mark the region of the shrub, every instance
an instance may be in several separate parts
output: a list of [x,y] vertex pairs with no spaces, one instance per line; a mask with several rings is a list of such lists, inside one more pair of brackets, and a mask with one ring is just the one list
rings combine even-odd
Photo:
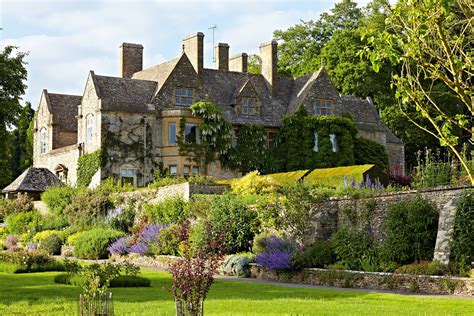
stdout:
[[66,238],[66,245],[73,246],[74,246],[76,241],[78,237],[82,235],[82,232],[77,232],[70,235]]
[[323,268],[330,264],[335,263],[335,254],[332,248],[331,242],[329,241],[320,240],[307,247],[305,247],[304,251],[296,256],[296,261],[301,267],[306,268]]
[[62,229],[68,226],[69,224],[65,217],[63,215],[49,214],[41,214],[39,222],[41,229],[46,230],[57,230]]
[[64,213],[70,225],[79,229],[86,229],[91,227],[94,225],[103,223],[108,210],[113,207],[113,206],[110,200],[110,193],[103,190],[93,190],[85,189],[79,191],[77,195],[75,195],[71,203],[65,208]]
[[125,207],[119,207],[112,210],[106,215],[105,221],[111,228],[122,231],[127,232],[129,228],[133,226],[135,217],[135,212],[134,205],[136,201],[132,199]]
[[188,205],[182,197],[171,197],[167,198],[158,204],[144,204],[144,213],[148,220],[148,222],[166,224],[180,223],[186,219],[189,209]]
[[40,251],[29,251],[21,249],[13,252],[0,252],[0,261],[9,264],[12,269],[8,272],[19,273],[37,272],[50,271],[64,271],[64,266],[60,263],[55,260],[45,253]]
[[41,196],[41,200],[46,204],[51,213],[55,215],[62,216],[67,206],[71,204],[74,197],[80,190],[84,190],[84,188],[75,188],[68,186],[63,186],[61,187],[52,187],[48,188],[45,192],[43,192]]
[[249,267],[249,261],[247,257],[246,256],[234,255],[229,255],[225,260],[221,268],[224,273],[228,275],[232,275],[241,277],[245,277],[249,275],[250,274]]
[[181,242],[180,237],[180,225],[174,224],[164,228],[160,232],[159,241],[158,245],[152,246],[152,253],[159,255],[172,255],[176,256],[179,255],[179,247]]
[[258,231],[259,225],[256,212],[247,206],[239,196],[228,195],[216,196],[213,201],[209,210],[208,219],[212,227],[213,235],[220,231],[225,231],[225,245],[226,253],[236,253],[242,251],[246,251],[250,249],[252,241],[256,232]]
[[258,171],[252,171],[243,177],[235,180],[231,184],[233,192],[237,194],[246,195],[264,194],[267,193],[275,192],[279,189],[280,185],[273,179],[271,177],[260,175]]
[[92,259],[102,259],[107,258],[109,251],[108,253],[107,247],[116,239],[123,236],[123,232],[115,230],[102,228],[95,228],[87,231],[84,231],[77,236],[74,242],[74,254],[77,258]]
[[382,261],[403,264],[410,262],[424,260],[431,260],[434,252],[438,223],[438,213],[434,205],[418,196],[415,200],[404,201],[394,204],[389,207],[389,211],[384,221],[384,226],[386,230],[386,237],[382,246],[381,253]]
[[379,167],[380,170],[383,170],[389,167],[389,162],[388,155],[384,146],[374,141],[362,138],[354,138],[354,152],[355,164],[359,165],[366,164],[373,164]]
[[5,240],[5,245],[7,249],[18,246],[17,245],[19,240],[17,236],[8,236]]
[[57,234],[51,234],[46,237],[41,241],[39,245],[39,249],[42,250],[47,253],[53,255],[59,255],[61,252],[61,247],[63,243],[63,242],[59,235]]
[[7,227],[10,233],[14,234],[18,234],[27,233],[33,234],[39,231],[40,218],[40,214],[35,210],[27,212],[23,212],[9,215],[6,220],[8,226]]
[[358,270],[361,269],[361,260],[367,252],[371,252],[372,245],[372,241],[368,235],[364,230],[354,227],[350,228],[346,226],[341,226],[333,236],[331,242],[338,261],[344,265],[346,269]]
[[447,274],[449,271],[448,267],[444,264],[436,261],[431,262],[427,261],[422,261],[422,262],[405,265],[400,267],[395,270],[395,273],[400,274],[424,275],[438,275],[438,276]]
[[[150,287],[151,283],[151,280],[143,277],[137,276],[120,275],[110,280],[109,288],[137,287]],[[78,275],[71,275],[67,273],[63,273],[55,276],[54,281],[55,283],[62,284],[80,286],[84,285],[84,278]]]
[[36,233],[33,238],[33,242],[37,243],[41,243],[43,240],[51,235],[61,235],[62,232],[57,230],[43,230],[43,231]]
[[186,179],[178,177],[168,176],[164,176],[166,177],[161,177],[155,178],[155,181],[151,183],[148,187],[151,188],[158,188],[170,185],[172,185],[186,182]]
[[461,197],[457,206],[456,214],[454,222],[454,229],[452,247],[452,254],[458,268],[462,272],[467,270],[471,262],[474,262],[474,195],[472,191],[466,191]]

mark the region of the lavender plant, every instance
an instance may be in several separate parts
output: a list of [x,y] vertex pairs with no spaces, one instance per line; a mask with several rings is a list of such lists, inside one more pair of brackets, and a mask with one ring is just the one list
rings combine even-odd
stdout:
[[287,238],[280,238],[276,236],[270,236],[263,240],[265,250],[261,253],[257,254],[256,259],[256,263],[260,264],[266,268],[276,270],[285,270],[292,269],[293,265],[292,258],[295,253],[297,248],[294,242]]

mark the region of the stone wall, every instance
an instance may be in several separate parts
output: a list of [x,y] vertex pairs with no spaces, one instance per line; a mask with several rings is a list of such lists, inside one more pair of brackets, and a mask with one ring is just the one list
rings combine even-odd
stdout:
[[452,232],[452,228],[456,205],[459,197],[464,190],[472,190],[472,188],[464,187],[450,188],[445,187],[427,190],[415,190],[400,192],[386,193],[366,198],[355,199],[351,198],[334,198],[313,207],[316,209],[310,211],[314,214],[313,219],[307,228],[305,243],[311,243],[315,240],[320,239],[329,239],[334,232],[342,225],[348,223],[348,213],[351,212],[359,219],[369,207],[373,207],[373,214],[370,222],[371,230],[376,240],[381,243],[385,237],[385,233],[383,225],[384,219],[391,205],[407,200],[414,199],[418,196],[433,202],[440,214],[438,235],[435,251],[435,259],[442,262],[447,262],[450,253],[449,244]]
[[348,288],[356,288],[399,291],[408,292],[434,294],[449,295],[474,296],[474,278],[465,278],[445,276],[428,276],[373,272],[366,272],[343,270],[332,270],[312,268],[299,271],[280,271],[270,270],[256,264],[250,264],[251,277],[266,280],[297,283],[316,285],[341,287]]

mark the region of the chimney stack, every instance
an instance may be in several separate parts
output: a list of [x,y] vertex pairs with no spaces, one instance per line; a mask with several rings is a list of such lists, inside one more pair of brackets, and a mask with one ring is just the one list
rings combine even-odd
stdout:
[[247,68],[248,56],[246,53],[241,53],[230,57],[229,64],[229,70],[231,71],[242,72],[246,73],[247,72]]
[[143,70],[143,46],[139,44],[125,43],[120,44],[119,68],[120,76],[123,78],[131,78],[134,73]]
[[187,56],[191,62],[194,68],[199,75],[203,69],[203,50],[204,34],[201,32],[199,32],[188,36],[183,39],[183,45],[184,51]]
[[277,48],[278,44],[274,39],[270,42],[264,43],[260,45],[260,56],[262,60],[261,73],[266,80],[268,84],[273,96],[276,92],[276,88],[278,83],[277,70]]
[[215,52],[216,60],[215,62],[218,70],[223,70],[228,71],[229,69],[229,45],[225,43],[218,43],[218,44],[215,48]]

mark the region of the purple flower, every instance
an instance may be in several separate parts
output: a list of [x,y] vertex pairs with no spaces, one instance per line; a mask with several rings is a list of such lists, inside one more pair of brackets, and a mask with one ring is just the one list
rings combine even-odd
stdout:
[[357,184],[356,183],[355,179],[353,177],[350,186],[351,184],[351,188],[355,188]]
[[16,236],[8,236],[5,241],[5,246],[6,244],[7,249],[9,249],[13,247],[17,246],[18,241],[18,237]]
[[372,182],[370,178],[369,174],[366,174],[366,178],[365,185],[367,188],[372,188]]
[[161,229],[165,228],[165,226],[158,225],[154,224],[151,224],[143,229],[140,233],[139,237],[140,241],[148,245],[149,245],[157,240],[159,236]]
[[130,236],[126,236],[118,239],[114,242],[107,248],[110,253],[123,255],[128,253],[129,249],[129,243],[131,238]]
[[291,259],[293,254],[289,249],[284,251],[272,252],[261,253],[256,256],[256,263],[260,264],[266,268],[276,270],[280,270],[291,269],[292,267]]
[[38,244],[36,243],[30,243],[32,244],[28,244],[26,248],[29,250],[37,250],[38,248]]
[[117,217],[123,212],[124,208],[125,207],[118,207],[109,212],[106,217],[105,220],[106,224],[107,223],[111,222],[109,221]]
[[129,253],[134,253],[142,255],[146,254],[148,251],[149,246],[141,242],[138,242],[134,244],[129,248]]

